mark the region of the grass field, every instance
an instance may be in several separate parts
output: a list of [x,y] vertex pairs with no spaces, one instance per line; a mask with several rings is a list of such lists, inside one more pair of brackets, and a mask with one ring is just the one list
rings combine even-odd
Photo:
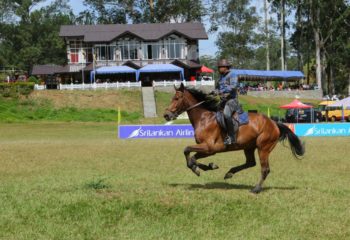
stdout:
[[[18,99],[0,98],[0,122],[12,123],[17,122],[45,121],[62,122],[112,122],[117,120],[118,113],[118,109],[121,109],[122,124],[145,123],[164,123],[165,121],[162,116],[165,109],[170,103],[173,93],[169,93],[157,91],[156,95],[157,113],[159,117],[150,119],[143,119],[143,113],[142,98],[140,90],[128,90],[124,90],[68,91],[35,91],[27,98]],[[269,107],[271,116],[284,116],[285,110],[278,109],[280,105],[288,103],[293,99],[271,99],[259,98],[248,96],[240,96],[240,100],[245,110],[258,110],[258,112],[267,114]],[[302,99],[302,101],[312,103],[316,106],[319,101],[313,100]],[[182,119],[174,123],[183,123]]]
[[300,161],[293,159],[290,150],[279,144],[272,154],[270,161],[271,172],[265,184],[266,188],[260,195],[254,195],[249,192],[260,176],[260,166],[237,174],[230,181],[224,181],[223,176],[229,168],[245,161],[242,152],[220,154],[202,161],[207,163],[212,161],[218,164],[220,169],[202,174],[199,178],[186,168],[182,151],[185,145],[195,142],[191,140],[117,140],[116,124],[111,123],[71,123],[40,122],[36,123],[0,123],[0,239],[269,239],[350,239],[350,148],[350,138],[306,138],[306,157]]

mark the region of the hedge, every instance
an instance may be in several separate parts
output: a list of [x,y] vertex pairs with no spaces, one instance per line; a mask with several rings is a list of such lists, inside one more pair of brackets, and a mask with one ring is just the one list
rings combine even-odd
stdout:
[[31,82],[18,82],[14,83],[0,83],[0,95],[4,97],[16,97],[14,98],[21,96],[27,96],[34,90],[34,86],[35,84]]

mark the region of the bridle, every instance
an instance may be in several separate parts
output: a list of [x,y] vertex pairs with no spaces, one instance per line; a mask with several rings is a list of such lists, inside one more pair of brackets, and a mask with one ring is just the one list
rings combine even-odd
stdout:
[[193,109],[204,103],[206,101],[202,101],[198,103],[193,105],[194,106],[191,106],[184,111],[187,111],[192,110]]
[[[203,101],[199,102],[189,107],[184,111],[182,112],[186,112],[191,110],[199,106],[205,102],[206,101]],[[173,113],[172,111],[172,113],[175,117],[176,118],[181,114],[177,112]]]

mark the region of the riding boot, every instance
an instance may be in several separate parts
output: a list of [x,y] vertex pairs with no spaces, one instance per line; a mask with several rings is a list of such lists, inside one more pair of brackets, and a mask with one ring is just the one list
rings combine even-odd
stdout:
[[227,131],[227,136],[224,141],[225,146],[226,145],[230,145],[236,143],[236,140],[234,126],[235,123],[234,123],[232,118],[226,118],[225,116],[225,120]]

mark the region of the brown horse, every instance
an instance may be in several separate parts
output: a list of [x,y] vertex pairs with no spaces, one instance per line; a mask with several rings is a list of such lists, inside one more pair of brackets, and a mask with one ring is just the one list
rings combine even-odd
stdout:
[[[188,146],[184,149],[187,165],[197,176],[201,176],[198,168],[205,171],[219,168],[213,163],[206,165],[197,162],[198,159],[208,157],[220,152],[244,150],[246,158],[246,163],[232,168],[226,173],[224,179],[229,179],[236,173],[247,168],[254,167],[256,164],[254,152],[257,148],[260,160],[261,170],[261,179],[251,191],[255,193],[261,192],[263,183],[270,171],[268,158],[271,152],[279,141],[288,139],[293,155],[296,157],[302,156],[305,151],[304,145],[296,135],[285,125],[274,121],[264,115],[255,113],[249,113],[249,123],[245,125],[240,126],[237,135],[237,143],[229,146],[225,146],[223,141],[226,134],[219,125],[216,119],[216,112],[218,109],[218,101],[213,97],[193,88],[186,88],[183,84],[178,88],[175,87],[176,92],[169,107],[165,110],[164,117],[167,121],[176,119],[178,115],[186,111],[188,115],[195,132],[195,139],[197,144]],[[196,152],[191,158],[190,154],[191,152]]]

